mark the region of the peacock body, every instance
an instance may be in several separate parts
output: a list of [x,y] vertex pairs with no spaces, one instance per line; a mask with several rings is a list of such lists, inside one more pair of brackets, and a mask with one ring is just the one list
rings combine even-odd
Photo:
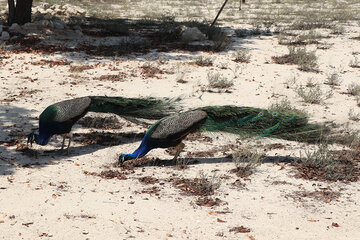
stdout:
[[159,119],[172,113],[176,110],[175,102],[168,99],[144,98],[131,98],[117,97],[95,96],[88,96],[62,101],[48,106],[41,114],[39,118],[39,134],[31,133],[28,136],[28,142],[32,143],[34,140],[37,144],[46,145],[54,134],[64,134],[62,149],[64,146],[64,142],[66,134],[69,134],[70,138],[68,148],[72,137],[71,134],[71,129],[74,124],[88,112],[114,113],[115,114],[126,117],[153,119]]
[[[190,133],[197,130],[204,131],[218,131],[227,132],[244,136],[271,137],[280,138],[289,140],[310,142],[318,140],[324,130],[324,126],[317,124],[312,124],[308,123],[308,119],[306,115],[301,115],[291,112],[282,113],[258,108],[231,106],[209,106],[196,109],[166,117],[153,124],[146,133],[139,147],[131,154],[122,154],[119,158],[119,162],[144,156],[151,150],[155,148],[164,148],[177,146],[180,151],[183,147],[182,140]],[[179,155],[178,151],[175,158]]]

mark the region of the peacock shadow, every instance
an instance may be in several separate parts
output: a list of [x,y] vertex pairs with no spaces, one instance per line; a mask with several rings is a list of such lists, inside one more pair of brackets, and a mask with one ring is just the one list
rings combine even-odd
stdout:
[[[161,159],[157,158],[153,159],[145,158],[145,160],[128,160],[133,162],[129,164],[132,167],[150,167],[157,166],[178,167],[182,168],[184,167],[193,165],[212,164],[217,164],[222,163],[233,162],[233,157],[209,157],[203,158],[195,157],[193,158],[181,158],[176,161],[172,159]],[[288,156],[265,156],[261,163],[294,163],[300,160],[299,158]]]
[[[6,158],[0,156],[0,171],[0,175],[8,175],[13,174],[15,168],[41,168],[50,165],[55,165],[62,161],[66,160],[73,157],[90,154],[99,150],[113,146],[131,143],[139,141],[143,137],[144,133],[129,132],[119,133],[109,132],[94,131],[87,133],[74,133],[74,140],[75,145],[71,146],[68,154],[66,149],[62,150],[59,148],[60,144],[55,143],[54,150],[41,150],[41,147],[29,147],[24,144],[18,144],[17,150],[9,150]],[[0,153],[5,146],[0,146]],[[3,161],[7,164],[1,164]]]
[[31,125],[28,116],[32,112],[25,108],[17,107],[10,104],[17,101],[15,97],[8,97],[1,100],[0,111],[0,175],[8,175],[13,174],[14,170],[17,166],[16,161],[16,153],[12,150],[12,146],[16,145],[16,142],[21,141],[22,138],[27,130],[30,129],[29,125]]

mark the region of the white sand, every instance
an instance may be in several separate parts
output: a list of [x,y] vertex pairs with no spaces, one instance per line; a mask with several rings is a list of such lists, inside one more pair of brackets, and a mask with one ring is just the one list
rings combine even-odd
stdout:
[[[0,230],[2,239],[224,239],[359,239],[360,214],[359,210],[360,190],[358,183],[326,182],[311,181],[295,178],[295,170],[289,165],[265,163],[258,167],[256,172],[245,180],[228,171],[236,167],[224,157],[231,152],[223,153],[219,151],[212,157],[199,159],[199,164],[191,165],[186,170],[178,170],[173,167],[139,167],[127,175],[128,180],[106,179],[84,174],[84,171],[99,172],[110,169],[121,170],[112,166],[119,154],[132,152],[141,141],[113,146],[72,144],[69,156],[56,153],[46,153],[42,151],[58,149],[61,144],[61,137],[57,137],[46,146],[32,146],[40,152],[39,158],[30,158],[16,150],[16,146],[0,145]],[[348,64],[354,57],[351,52],[360,52],[360,41],[349,39],[360,34],[360,27],[347,27],[345,35],[333,36],[323,41],[335,44],[328,50],[317,50],[320,73],[308,73],[299,71],[295,65],[277,65],[272,62],[271,57],[287,53],[287,48],[278,44],[276,37],[266,36],[236,39],[230,51],[210,54],[182,52],[155,53],[133,57],[94,57],[76,53],[43,54],[10,54],[0,62],[0,99],[15,99],[9,102],[2,101],[0,107],[0,140],[6,141],[25,135],[38,125],[36,118],[49,105],[55,102],[80,96],[99,95],[137,97],[141,96],[172,97],[182,96],[185,108],[209,105],[231,104],[264,108],[276,101],[287,99],[294,105],[306,110],[314,121],[320,122],[328,120],[341,124],[350,122],[349,126],[355,130],[359,123],[348,120],[348,112],[353,108],[355,112],[360,112],[354,97],[345,94],[348,84],[360,78],[359,68],[350,68]],[[169,181],[169,177],[199,177],[200,171],[210,177],[214,176],[220,177],[221,185],[212,197],[223,200],[221,206],[209,207],[195,205],[196,196],[186,196]],[[304,85],[310,76],[325,91],[331,89],[323,83],[329,73],[338,72],[342,82],[332,97],[323,104],[304,104],[292,88],[286,88],[287,82],[295,76]],[[191,153],[220,148],[226,144],[236,144],[235,137],[225,134],[208,134],[214,142],[185,141],[186,147],[181,156]],[[206,76],[208,71],[219,72],[232,80],[236,66],[239,70],[230,93],[210,93],[201,91],[207,84]],[[243,147],[274,143],[285,143],[286,149],[276,149],[266,152],[271,156],[298,156],[299,149],[311,146],[278,140],[263,139],[242,141]],[[97,66],[81,73],[71,73],[68,66],[33,65],[40,60],[67,60],[73,65],[89,64]],[[156,75],[160,78],[145,78],[141,73],[141,66],[148,61],[161,69],[176,72]],[[309,192],[327,189],[341,194],[338,198],[318,199],[303,197],[295,192]],[[240,46],[250,50],[251,59],[249,64],[239,64],[232,61],[232,52]],[[151,176],[160,180],[153,185],[160,188],[159,195],[138,192],[153,186],[140,183],[137,178]],[[192,64],[193,58],[200,55],[214,57],[214,66],[202,67]],[[121,120],[124,125],[122,129],[110,132],[144,132],[146,128]],[[121,81],[99,81],[96,77],[123,72],[128,75]],[[148,156],[167,160],[173,158],[163,149],[157,149],[150,152]],[[242,226],[251,229],[248,233],[229,232],[231,228]],[[73,129],[75,133],[89,133],[90,129],[76,125]],[[184,78],[188,83],[177,83],[176,79],[182,72],[186,72]],[[219,69],[220,63],[227,63],[229,69]],[[237,180],[244,184],[244,188],[232,184]],[[167,64],[160,64],[156,61],[160,58],[167,60]],[[40,163],[27,168],[22,165],[36,163]]]

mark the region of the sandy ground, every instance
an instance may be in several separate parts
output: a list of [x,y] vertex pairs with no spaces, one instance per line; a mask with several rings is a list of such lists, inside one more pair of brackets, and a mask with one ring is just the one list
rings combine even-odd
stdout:
[[[330,49],[316,51],[320,72],[316,73],[299,71],[296,65],[280,65],[273,62],[270,57],[287,54],[287,47],[278,44],[276,36],[259,36],[240,39],[234,37],[229,51],[214,53],[181,51],[164,53],[154,52],[143,55],[129,55],[121,57],[97,57],[80,53],[6,53],[0,62],[0,227],[2,239],[238,239],[360,239],[359,227],[360,219],[359,205],[360,191],[359,182],[330,182],[307,180],[295,177],[296,171],[290,164],[277,162],[283,157],[298,156],[301,150],[316,148],[312,145],[272,139],[241,140],[230,134],[212,134],[204,133],[192,140],[185,140],[186,147],[181,157],[192,162],[186,169],[180,170],[175,166],[157,166],[135,167],[132,171],[113,166],[119,154],[131,152],[137,147],[141,140],[140,136],[126,137],[127,133],[144,134],[146,128],[119,118],[122,128],[110,130],[85,128],[78,124],[74,125],[75,140],[68,155],[55,151],[61,146],[61,137],[53,138],[47,146],[33,146],[39,155],[29,156],[18,150],[14,139],[20,140],[18,146],[27,142],[24,136],[38,126],[37,117],[50,104],[63,100],[86,95],[175,97],[182,96],[185,109],[201,106],[231,104],[265,108],[282,99],[288,99],[291,104],[307,111],[313,122],[333,121],[340,125],[347,123],[351,129],[357,129],[358,122],[350,121],[348,114],[351,108],[360,113],[355,97],[345,94],[348,84],[360,79],[360,69],[348,66],[356,52],[360,53],[360,41],[352,39],[360,34],[359,25],[346,26],[344,35],[333,35],[323,41],[333,44]],[[337,71],[343,83],[334,90],[334,96],[321,104],[305,104],[295,92],[289,81],[296,76],[298,84],[305,84],[310,77],[325,91],[330,90],[328,85],[323,84],[329,74]],[[227,156],[239,147],[263,150],[275,160],[260,165],[252,176],[241,178],[230,172],[236,166]],[[199,196],[187,195],[174,184],[176,179],[202,177],[221,183],[210,198],[219,200],[215,206],[197,204]],[[208,72],[218,72],[235,82],[228,92],[216,93],[204,91],[208,84],[206,76]],[[105,132],[118,140],[110,145],[94,144],[84,144],[85,139],[94,134]],[[240,47],[250,50],[251,58],[249,63],[237,63],[233,61],[233,52]],[[142,66],[149,63],[165,72],[152,77],[144,76]],[[120,171],[126,179],[105,179],[95,175],[108,170]],[[194,64],[194,58],[201,55],[213,57],[213,66],[201,67]],[[148,157],[168,160],[173,157],[164,149],[157,149],[149,152]],[[78,73],[68,71],[74,65],[90,65],[91,69]],[[98,79],[109,74],[120,74],[115,81]],[[211,151],[211,156],[196,157],[196,153]],[[140,181],[145,177],[152,177],[156,181],[145,183]],[[187,83],[178,83],[177,78],[182,74]],[[271,144],[280,144],[285,147],[270,149]],[[65,61],[69,64],[50,64],[54,62]],[[105,114],[89,114],[89,116],[109,116]],[[227,69],[219,68],[223,64],[227,65]],[[344,146],[332,146],[340,149]],[[209,137],[213,140],[205,141]]]

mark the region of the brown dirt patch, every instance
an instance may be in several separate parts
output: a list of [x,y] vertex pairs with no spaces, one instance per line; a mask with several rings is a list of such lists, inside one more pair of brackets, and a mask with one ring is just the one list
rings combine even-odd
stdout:
[[213,195],[214,193],[215,188],[211,182],[204,178],[196,178],[188,179],[184,178],[180,178],[175,180],[173,184],[176,188],[180,189],[183,193],[188,195],[205,196]]
[[303,202],[304,200],[304,198],[309,198],[314,199],[320,201],[322,201],[326,203],[330,203],[332,201],[336,200],[340,197],[341,193],[337,191],[334,191],[330,188],[320,188],[319,190],[311,191],[305,191],[307,190],[300,191],[296,191],[290,194],[286,195],[286,197],[290,197],[297,201]]
[[89,175],[96,176],[106,179],[110,179],[117,178],[119,180],[125,180],[127,179],[126,175],[130,174],[127,172],[122,172],[115,170],[107,170],[99,173],[95,172],[83,171],[85,175]]
[[156,178],[150,176],[146,176],[144,177],[138,178],[139,182],[145,184],[154,184],[160,181]]
[[300,163],[293,163],[292,165],[296,168],[298,172],[295,176],[309,180],[332,181],[346,181],[355,182],[360,180],[360,169],[359,165],[360,157],[360,149],[355,150],[349,150],[331,151],[335,155],[335,159],[337,159],[338,163],[337,167],[330,173],[325,170],[326,169],[313,167],[305,166]]
[[215,198],[215,199],[207,197],[200,197],[195,200],[196,205],[201,206],[207,207],[220,206],[222,202],[219,198]]
[[247,233],[251,231],[250,229],[246,227],[241,226],[239,227],[234,227],[230,229],[229,228],[229,232],[242,233]]

